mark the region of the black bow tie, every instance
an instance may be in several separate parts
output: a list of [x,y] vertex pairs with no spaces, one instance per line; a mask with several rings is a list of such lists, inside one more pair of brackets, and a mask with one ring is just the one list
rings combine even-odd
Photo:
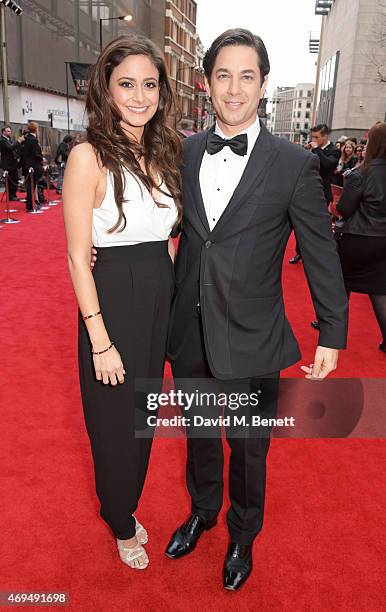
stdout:
[[247,134],[241,134],[234,137],[230,139],[223,139],[217,134],[213,132],[209,132],[207,140],[207,144],[206,149],[209,154],[212,155],[222,150],[225,146],[229,146],[234,153],[238,155],[243,156],[247,154],[248,141]]

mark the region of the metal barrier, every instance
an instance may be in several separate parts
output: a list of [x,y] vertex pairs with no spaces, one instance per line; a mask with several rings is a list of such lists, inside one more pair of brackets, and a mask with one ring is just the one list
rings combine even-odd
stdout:
[[[0,222],[6,224],[10,224],[19,223],[20,221],[12,218],[10,217],[10,213],[11,211],[9,207],[9,179],[8,172],[6,169],[3,174],[5,178],[5,191],[7,203],[7,208],[5,209],[7,213],[7,217],[3,219],[0,220]],[[12,209],[12,212],[18,212],[14,209]]]

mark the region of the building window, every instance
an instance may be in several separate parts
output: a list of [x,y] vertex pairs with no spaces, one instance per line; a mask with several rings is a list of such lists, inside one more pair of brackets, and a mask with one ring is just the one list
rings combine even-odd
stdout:
[[300,100],[298,103],[298,108],[302,108],[302,103]]
[[296,123],[296,129],[299,130],[300,128],[300,123]]
[[306,112],[305,117],[307,119],[311,118],[310,117],[310,112]]
[[311,102],[307,102],[306,106],[308,109],[311,108]]
[[299,97],[303,97],[303,90],[300,90],[299,93]]
[[312,97],[312,91],[308,90],[307,93],[307,97]]
[[326,62],[322,68],[319,83],[319,89],[317,103],[317,123],[324,123],[331,125],[333,116],[335,91],[340,52],[338,50],[337,53]]
[[90,5],[89,0],[80,0],[79,4],[80,10],[88,14],[90,14]]
[[307,123],[304,124],[304,129],[307,130],[309,129],[309,124]]
[[172,78],[176,79],[177,69],[177,58],[174,56],[172,56],[171,61],[171,74]]
[[297,114],[297,118],[300,118],[301,116],[301,112],[298,111]]

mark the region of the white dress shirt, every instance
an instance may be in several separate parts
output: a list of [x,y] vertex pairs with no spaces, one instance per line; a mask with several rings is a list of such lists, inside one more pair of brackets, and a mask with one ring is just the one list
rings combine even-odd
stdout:
[[[247,133],[248,143],[247,154],[243,156],[237,155],[227,146],[217,153],[210,155],[205,151],[202,161],[199,176],[200,186],[206,213],[210,229],[212,230],[228,204],[241,178],[260,132],[260,124],[258,116],[255,122],[247,129],[239,133]],[[215,133],[226,140],[231,138],[224,135],[216,122]]]

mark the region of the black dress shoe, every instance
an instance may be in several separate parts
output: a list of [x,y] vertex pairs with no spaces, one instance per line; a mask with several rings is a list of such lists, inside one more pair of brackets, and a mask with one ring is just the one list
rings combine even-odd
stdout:
[[248,578],[253,568],[252,551],[252,544],[248,545],[243,545],[231,542],[228,549],[223,568],[223,585],[226,590],[238,590],[245,582]]
[[297,254],[289,260],[289,263],[292,264],[296,264],[300,261],[302,260],[302,256],[299,254]]
[[319,321],[317,320],[310,322],[311,327],[312,327],[317,330],[321,330],[320,329]]
[[197,515],[193,514],[177,529],[171,538],[165,552],[168,557],[174,559],[179,558],[188,554],[193,551],[200,537],[203,532],[212,528],[217,524],[217,517],[210,521],[206,521]]

